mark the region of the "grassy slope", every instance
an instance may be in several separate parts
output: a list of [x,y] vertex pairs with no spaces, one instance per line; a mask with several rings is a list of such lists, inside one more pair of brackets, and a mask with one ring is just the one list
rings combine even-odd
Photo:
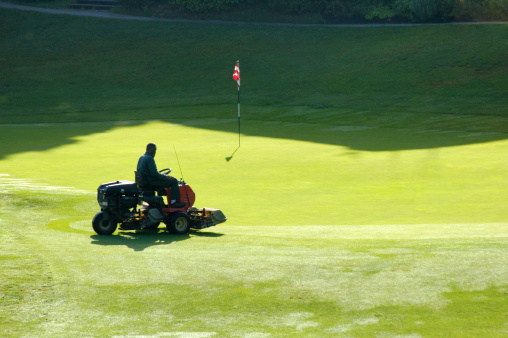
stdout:
[[[2,27],[1,46],[2,120],[49,121],[118,119],[152,117],[178,118],[182,112],[177,110],[172,114],[172,107],[229,105],[236,100],[231,74],[235,59],[240,59],[243,72],[242,101],[246,107],[255,106],[256,117],[266,118],[280,115],[284,107],[308,107],[308,113],[297,118],[326,123],[340,123],[351,118],[336,113],[366,113],[370,115],[401,113],[440,113],[506,115],[507,41],[507,26],[501,25],[370,28],[294,27],[153,23],[115,21],[113,30],[110,21],[106,20],[27,13],[1,10]],[[192,108],[186,114],[211,115],[203,110],[195,112]],[[223,110],[218,117],[228,116],[232,112]]]
[[[361,29],[300,28],[139,23],[60,17],[0,10],[0,119],[2,123],[90,121],[165,118],[183,125],[160,122],[103,123],[0,126],[0,175],[1,202],[0,231],[1,268],[0,330],[10,336],[234,336],[334,336],[403,336],[492,337],[506,334],[507,227],[505,206],[507,201],[506,80],[506,26]],[[171,145],[176,144],[187,181],[196,189],[198,206],[220,207],[230,219],[226,225],[181,237],[149,232],[120,232],[110,237],[98,237],[91,232],[90,218],[97,210],[94,191],[99,183],[119,178],[131,179],[134,163],[148,140],[160,145],[157,160],[161,167],[169,162],[178,173]],[[244,116],[242,147],[227,161],[236,148],[236,112],[232,66],[236,57],[242,60]]]

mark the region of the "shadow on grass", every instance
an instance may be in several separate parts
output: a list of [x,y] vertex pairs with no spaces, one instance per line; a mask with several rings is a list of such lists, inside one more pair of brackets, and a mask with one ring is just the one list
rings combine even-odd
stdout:
[[[237,132],[235,87],[230,75],[233,57],[237,59],[239,53],[226,46],[241,42],[250,76],[243,97],[242,133],[247,136],[280,138],[344,146],[354,150],[383,151],[444,147],[506,139],[508,135],[508,118],[506,114],[506,34],[504,26],[438,27],[362,29],[287,28],[253,25],[237,27],[233,30],[223,25],[169,24],[136,22],[54,16],[3,9],[0,13],[2,32],[0,100],[0,160],[17,153],[47,150],[74,143],[81,137],[96,133],[105,133],[119,126],[113,122],[95,123],[90,121],[120,121],[139,120],[129,123],[140,125],[150,120],[163,120],[203,129],[233,133]],[[481,135],[459,139],[452,134],[422,135],[417,133],[438,130],[471,131]],[[15,126],[11,122],[21,123],[44,122],[74,122],[70,123],[53,123],[54,128]],[[391,134],[394,129],[412,130],[414,135]],[[203,123],[207,118],[230,122],[211,124]],[[384,131],[365,133],[358,129],[365,127]],[[219,155],[230,162],[234,155],[229,152]],[[463,48],[463,37],[468,37],[468,49]],[[331,131],[322,132],[322,126],[329,126]],[[298,123],[300,128],[287,128]],[[270,76],[276,68],[278,76]],[[430,43],[436,48],[426,48]]]
[[[435,130],[415,125],[410,125],[393,127],[352,125],[344,126],[325,124],[298,123],[283,121],[263,121],[245,120],[242,133],[244,137],[250,136],[311,142],[346,147],[356,151],[393,151],[438,148],[482,143],[503,140],[507,138],[508,133],[490,131],[480,132],[461,130]],[[105,133],[119,127],[135,127],[143,125],[148,122],[142,121],[128,121],[122,122],[61,123],[25,125],[0,125],[0,161],[11,155],[19,153],[45,151],[63,146],[78,143],[80,138],[87,135]],[[185,121],[167,121],[168,124],[177,123],[189,127],[229,133],[237,133],[235,120],[224,120],[224,123],[209,123],[196,119]],[[238,145],[234,145],[235,149],[231,154],[224,154],[226,161],[230,162],[239,149]],[[135,156],[142,153],[145,143],[141,142]]]
[[[80,142],[75,139],[87,135],[104,133],[118,126],[118,123],[112,122],[104,122],[100,123],[73,123],[31,124],[9,125],[0,125],[1,134],[0,135],[0,143],[2,146],[0,149],[0,161],[10,155],[32,151],[39,152],[45,151],[66,145],[70,145]],[[141,144],[140,149],[144,148]]]
[[92,240],[91,244],[95,245],[110,246],[126,246],[136,251],[142,251],[149,247],[161,245],[169,245],[174,242],[178,242],[190,239],[194,237],[220,237],[224,234],[208,232],[191,231],[187,234],[181,235],[175,235],[169,233],[163,229],[154,230],[142,230],[134,232],[130,231],[121,231],[116,234],[110,236],[96,235],[90,236]]

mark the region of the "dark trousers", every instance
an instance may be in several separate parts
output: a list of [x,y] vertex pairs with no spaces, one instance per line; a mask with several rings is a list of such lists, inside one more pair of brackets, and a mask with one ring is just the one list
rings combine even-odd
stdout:
[[170,188],[170,196],[171,200],[176,200],[180,199],[181,196],[179,187],[177,179],[171,176],[166,176],[168,177],[168,179],[153,181],[155,182],[150,182],[150,185],[155,187],[158,188]]

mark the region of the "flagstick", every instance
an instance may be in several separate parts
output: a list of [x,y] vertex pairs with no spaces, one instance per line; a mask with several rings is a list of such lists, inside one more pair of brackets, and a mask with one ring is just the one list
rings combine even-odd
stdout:
[[239,148],[240,146],[240,134],[241,136],[240,129],[240,88],[238,85],[238,126],[239,142]]

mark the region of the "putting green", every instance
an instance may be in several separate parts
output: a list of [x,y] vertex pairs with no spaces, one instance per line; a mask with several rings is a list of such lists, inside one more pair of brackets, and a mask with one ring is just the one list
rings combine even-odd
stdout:
[[[229,218],[228,225],[301,225],[478,223],[505,222],[506,216],[508,177],[505,173],[508,162],[508,140],[498,140],[499,135],[405,129],[336,126],[272,122],[244,121],[241,145],[239,149],[235,120],[193,120],[184,125],[162,122],[151,122],[143,124],[117,123],[63,124],[0,126],[0,130],[5,146],[1,174],[8,174],[10,179],[25,179],[31,185],[71,187],[92,193],[102,183],[120,179],[132,180],[137,160],[148,142],[155,142],[159,149],[156,158],[159,169],[172,166],[174,176],[182,177],[174,151],[176,147],[184,178],[197,193],[196,206],[221,208]],[[315,139],[321,142],[311,142],[304,139]],[[91,196],[90,204],[96,203]]]

